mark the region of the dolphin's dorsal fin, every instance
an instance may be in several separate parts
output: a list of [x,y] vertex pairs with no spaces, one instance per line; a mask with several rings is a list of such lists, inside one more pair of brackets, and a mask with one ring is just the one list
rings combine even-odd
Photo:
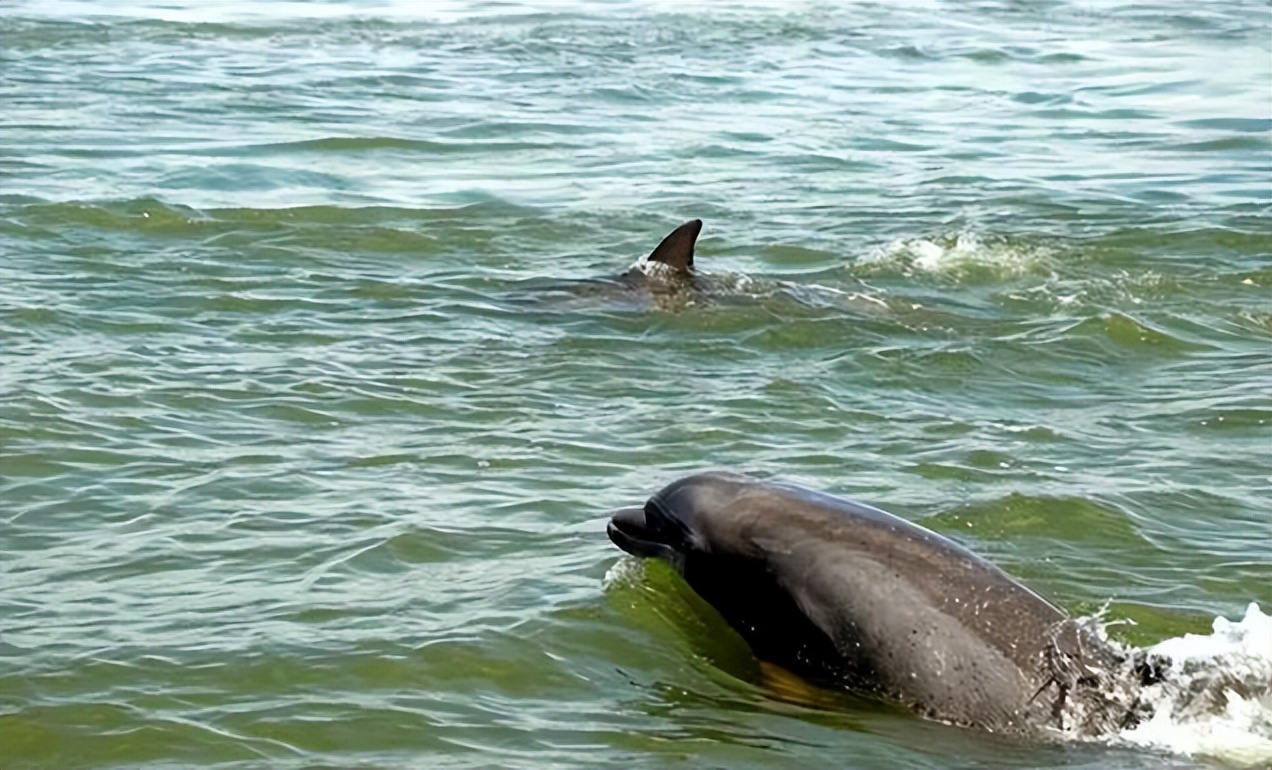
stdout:
[[693,259],[695,244],[702,227],[702,222],[699,218],[684,223],[668,234],[649,256],[647,261],[660,262],[678,270],[687,270],[693,266]]

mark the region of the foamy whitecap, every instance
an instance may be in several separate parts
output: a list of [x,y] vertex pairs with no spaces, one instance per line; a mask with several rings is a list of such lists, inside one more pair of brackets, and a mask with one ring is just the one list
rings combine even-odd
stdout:
[[1161,670],[1161,680],[1144,688],[1139,697],[1148,715],[1136,727],[1121,732],[1117,741],[1183,754],[1211,756],[1233,764],[1252,765],[1267,762],[1272,755],[1272,618],[1262,612],[1257,604],[1251,603],[1240,623],[1216,617],[1211,635],[1188,635],[1164,641],[1145,650],[1145,660]]

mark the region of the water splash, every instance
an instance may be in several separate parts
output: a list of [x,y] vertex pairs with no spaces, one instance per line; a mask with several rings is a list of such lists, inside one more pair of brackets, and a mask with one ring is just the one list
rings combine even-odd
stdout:
[[1141,706],[1147,712],[1136,727],[1121,732],[1115,741],[1183,754],[1205,756],[1244,766],[1266,763],[1272,755],[1272,617],[1263,613],[1257,603],[1251,603],[1239,623],[1217,616],[1210,635],[1189,634],[1166,640],[1142,651],[1145,661],[1161,678],[1141,691]]
[[983,236],[971,231],[960,231],[940,235],[897,239],[863,258],[862,265],[868,268],[893,269],[899,268],[907,274],[926,273],[947,275],[958,278],[980,275],[999,278],[1021,275],[1047,269],[1049,264],[1049,251],[1038,244],[1024,243],[1001,237]]
[[644,560],[631,558],[620,558],[607,570],[602,580],[602,588],[607,591],[615,587],[639,584],[645,573],[645,565]]

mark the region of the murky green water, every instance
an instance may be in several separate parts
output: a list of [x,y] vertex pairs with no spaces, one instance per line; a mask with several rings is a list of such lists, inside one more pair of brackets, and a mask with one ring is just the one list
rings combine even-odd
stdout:
[[[0,768],[627,768],[1162,767],[1191,761],[1104,746],[1037,746],[946,727],[846,697],[811,706],[776,694],[738,639],[668,571],[623,562],[603,534],[607,513],[692,470],[727,466],[860,498],[957,538],[1075,613],[1109,606],[1135,644],[1197,630],[1253,601],[1272,606],[1269,469],[1272,465],[1271,12],[1267,3],[637,3],[576,4],[20,2],[0,8]],[[697,260],[711,286],[699,295],[633,293],[608,282],[689,217],[707,221]]]

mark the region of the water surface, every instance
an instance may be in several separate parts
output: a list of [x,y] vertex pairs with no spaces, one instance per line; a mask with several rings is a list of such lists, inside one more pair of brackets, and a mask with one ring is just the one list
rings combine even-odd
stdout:
[[[602,768],[1188,767],[1209,761],[1116,746],[1026,744],[935,724],[847,696],[819,706],[783,698],[724,624],[667,571],[625,561],[603,536],[606,514],[693,470],[726,466],[859,498],[958,539],[1075,614],[1107,607],[1122,640],[1145,645],[1272,602],[1269,520],[1272,407],[1271,12],[1267,3],[410,3],[19,2],[0,7],[0,762],[4,768]],[[608,282],[688,217],[706,220],[697,258],[712,290],[675,296],[624,291]]]

